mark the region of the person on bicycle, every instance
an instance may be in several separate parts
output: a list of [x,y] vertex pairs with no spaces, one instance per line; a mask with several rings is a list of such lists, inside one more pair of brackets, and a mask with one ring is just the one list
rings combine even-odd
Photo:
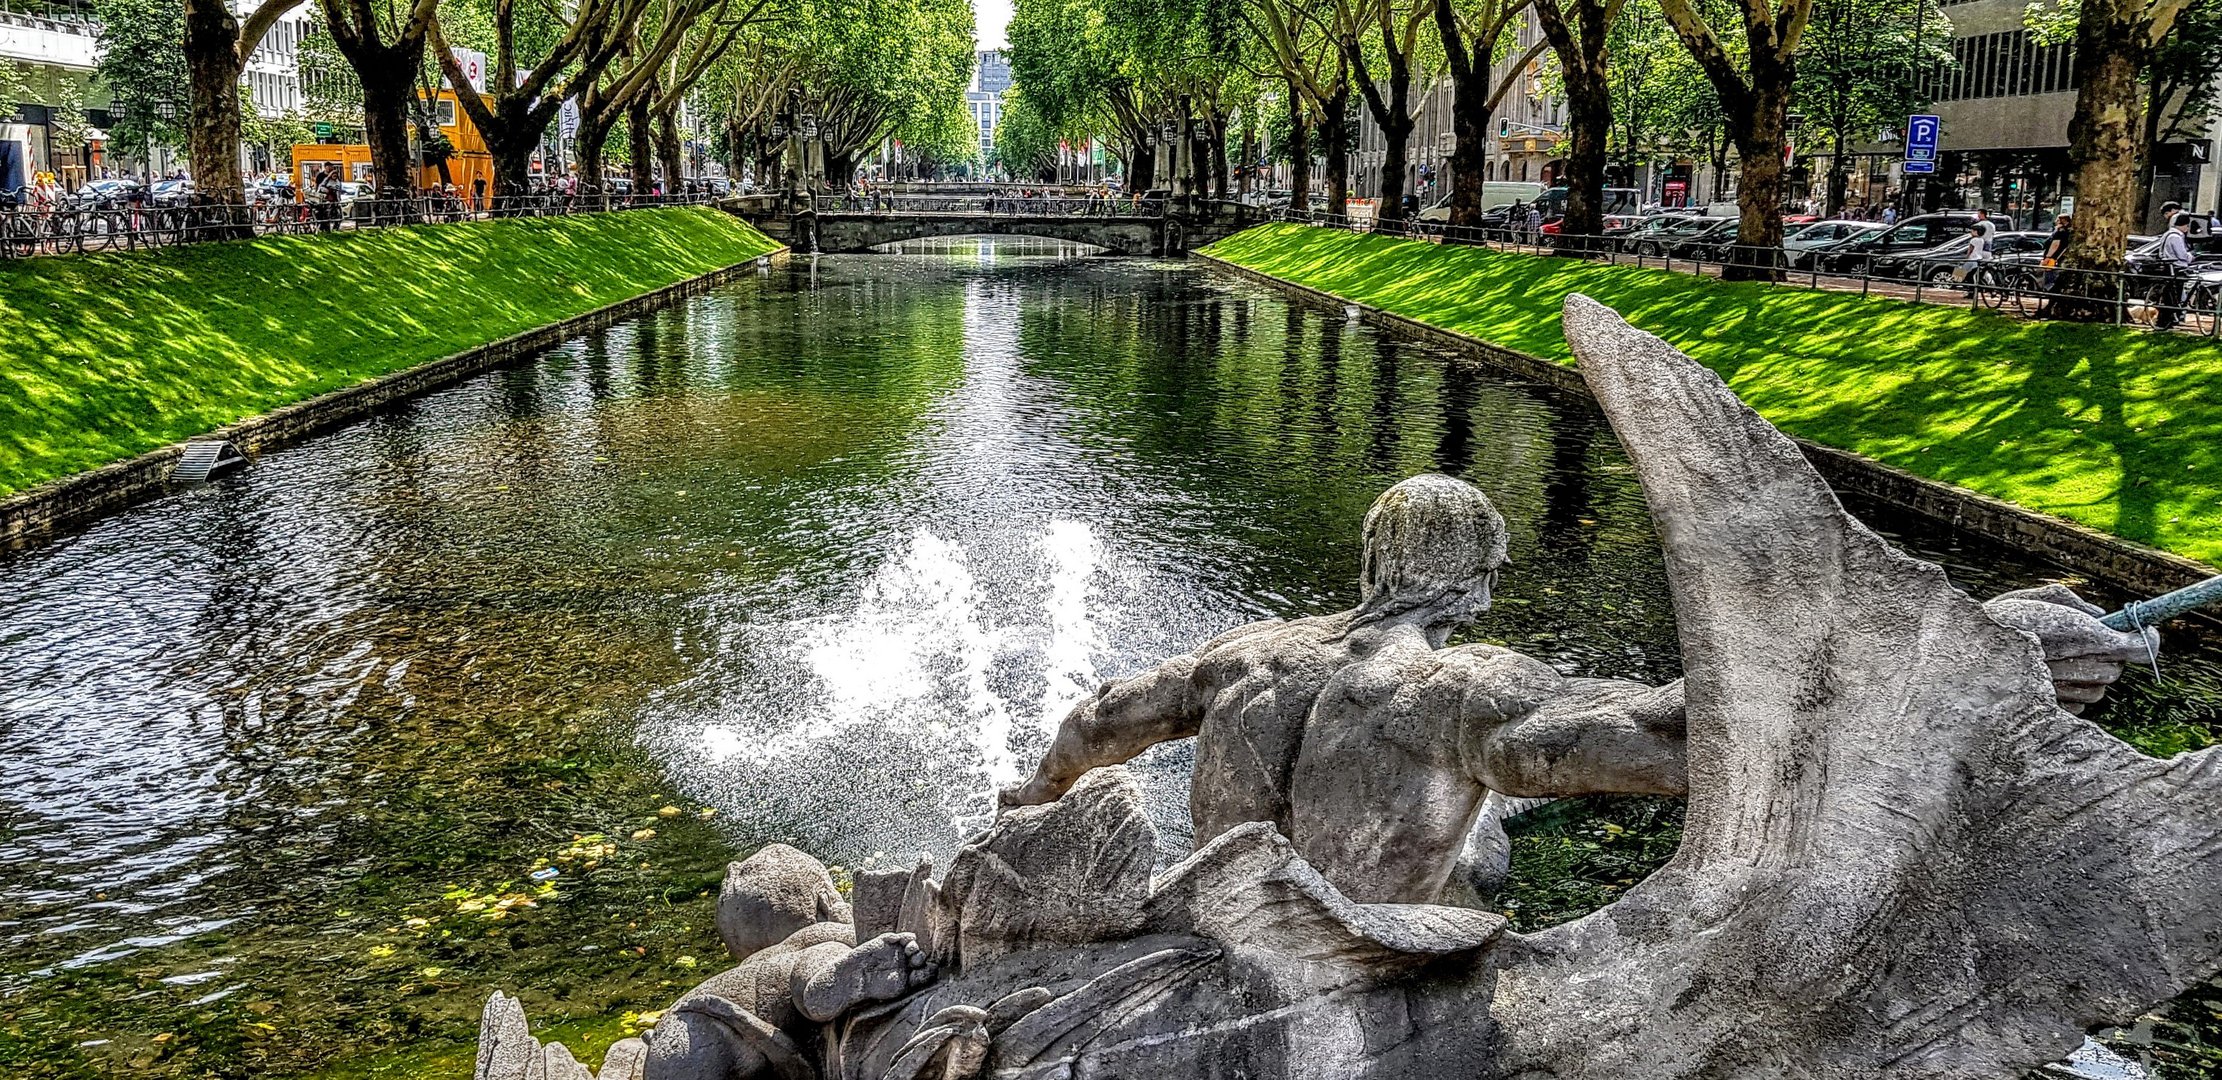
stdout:
[[2156,329],[2171,329],[2180,321],[2185,281],[2191,277],[2195,263],[2187,241],[2194,221],[2191,215],[2178,212],[2170,220],[2170,227],[2162,237],[2159,265],[2167,279],[2156,293],[2158,311],[2154,325]]

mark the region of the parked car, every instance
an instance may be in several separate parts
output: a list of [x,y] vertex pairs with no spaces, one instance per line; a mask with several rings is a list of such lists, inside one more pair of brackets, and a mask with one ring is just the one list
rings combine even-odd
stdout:
[[[1915,251],[1874,257],[1870,271],[1873,276],[1934,283],[1950,280],[1958,267],[1966,260],[1973,239],[1964,233],[1937,245]],[[1994,259],[2010,259],[2041,254],[2048,233],[2023,231],[1995,233],[1992,238],[1992,255]]]
[[1879,232],[1847,241],[1819,256],[1822,271],[1857,274],[1867,272],[1877,259],[1906,254],[1937,246],[1964,235],[1977,218],[1972,211],[1951,211],[1909,218]]
[[1651,217],[1617,239],[1622,252],[1650,257],[1658,257],[1666,255],[1671,245],[1682,239],[1714,226],[1719,222],[1735,219],[1714,218],[1690,214],[1670,214]]
[[1810,269],[1818,254],[1833,249],[1847,241],[1881,232],[1887,226],[1874,222],[1839,219],[1816,222],[1798,229],[1786,236],[1784,242],[1788,265],[1795,269]]
[[1706,218],[1707,224],[1693,232],[1673,235],[1665,241],[1667,254],[1673,257],[1714,261],[1726,261],[1732,252],[1738,235],[1740,221],[1734,218]]
[[191,200],[195,190],[194,183],[189,179],[158,180],[150,189],[147,200],[150,205],[162,207],[175,207],[187,205]]
[[[2139,274],[2162,274],[2160,251],[2164,236],[2139,237],[2131,236],[2131,247],[2125,259],[2129,272]],[[2187,237],[2187,245],[2199,270],[2222,269],[2222,235],[2194,236]]]
[[59,200],[63,208],[79,210],[120,208],[129,204],[133,193],[139,190],[141,185],[135,180],[125,179],[104,179],[90,182]]

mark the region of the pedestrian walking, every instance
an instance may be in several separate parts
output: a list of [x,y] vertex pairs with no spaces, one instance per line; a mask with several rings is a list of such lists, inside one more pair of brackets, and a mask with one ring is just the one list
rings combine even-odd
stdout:
[[2063,213],[2054,218],[2052,231],[2048,236],[2041,254],[2040,267],[2044,270],[2039,308],[2048,310],[2054,298],[2052,294],[2059,276],[2059,266],[2073,238],[2073,225],[2072,214]]
[[1895,225],[1898,218],[1898,212],[1894,206],[1886,206],[1883,210],[1881,217],[1881,223],[1887,227]]
[[319,231],[329,232],[338,227],[340,216],[343,191],[339,175],[335,170],[327,169],[320,174],[317,186],[319,202]]
[[1996,232],[1996,225],[1990,221],[1987,210],[1979,208],[1976,212],[1976,219],[1969,227],[1969,247],[1955,274],[1955,279],[1968,285],[1968,296],[1973,297],[1978,272],[1982,266],[1990,260],[1992,239]]
[[1525,220],[1529,244],[1541,244],[1541,229],[1543,222],[1543,215],[1538,204],[1530,203],[1527,208]]
[[486,202],[487,182],[484,176],[476,176],[471,183],[473,203],[472,208],[474,212],[486,209]]

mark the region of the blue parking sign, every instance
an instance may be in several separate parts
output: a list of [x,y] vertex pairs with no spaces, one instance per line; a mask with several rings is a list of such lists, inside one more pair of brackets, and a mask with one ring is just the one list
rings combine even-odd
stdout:
[[1909,117],[1906,133],[1904,172],[1910,174],[1934,172],[1938,160],[1941,126],[1938,116],[1918,114]]

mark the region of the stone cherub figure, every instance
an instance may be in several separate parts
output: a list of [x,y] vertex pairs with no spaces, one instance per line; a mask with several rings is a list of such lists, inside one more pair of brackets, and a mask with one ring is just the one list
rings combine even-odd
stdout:
[[[1191,802],[1197,848],[1245,821],[1270,822],[1350,898],[1365,902],[1439,902],[1447,895],[1471,902],[1502,872],[1502,826],[1483,807],[1488,793],[1527,798],[1603,793],[1686,794],[1683,682],[1656,687],[1617,679],[1571,678],[1520,652],[1483,643],[1444,648],[1448,637],[1486,613],[1507,544],[1504,522],[1480,490],[1460,480],[1429,473],[1402,481],[1378,498],[1364,520],[1360,604],[1333,615],[1248,624],[1136,677],[1110,682],[1068,714],[1031,781],[1002,793],[1004,806],[1053,801],[1089,769],[1125,762],[1158,742],[1197,735]],[[2158,638],[2114,631],[2096,620],[2099,611],[2060,585],[2005,594],[1984,606],[1995,620],[2036,635],[2053,674],[2056,697],[2072,713],[2098,700],[2126,663],[2147,659]]]
[[[649,1038],[623,1040],[609,1051],[599,1075],[604,1080],[728,1080],[735,1078],[809,1080],[818,1074],[808,1032],[863,1007],[902,998],[930,982],[937,972],[911,933],[888,932],[858,943],[851,911],[821,862],[785,844],[773,844],[729,866],[718,905],[717,930],[738,965],[704,981],[664,1011]],[[516,999],[497,994],[484,1012],[475,1080],[589,1080],[589,1075],[559,1043],[543,1046],[532,1038]]]

